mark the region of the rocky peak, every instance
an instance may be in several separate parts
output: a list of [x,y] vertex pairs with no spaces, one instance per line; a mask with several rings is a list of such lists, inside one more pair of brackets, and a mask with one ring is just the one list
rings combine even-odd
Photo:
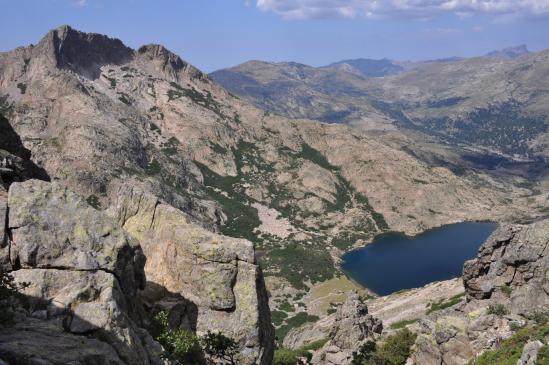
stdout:
[[153,65],[162,72],[162,76],[179,82],[183,75],[194,80],[196,78],[201,79],[205,79],[206,77],[203,73],[193,66],[183,60],[178,56],[161,45],[157,44],[148,44],[139,48],[137,52],[138,58],[148,63]]
[[324,365],[335,364],[341,365],[346,364],[350,364],[353,358],[353,352],[357,351],[363,343],[374,338],[382,332],[383,328],[382,321],[368,314],[367,306],[356,292],[350,292],[344,303],[340,306],[335,314],[335,320],[333,328],[329,335],[330,340],[326,343],[324,347],[315,353],[312,360],[312,364],[320,364]]
[[66,25],[64,25],[52,30],[40,41],[35,50],[48,59],[56,67],[63,69],[69,69],[89,79],[95,79],[99,77],[101,73],[100,69],[103,65],[110,64],[118,65],[126,63],[132,60],[135,52],[130,48],[126,46],[118,39],[114,39],[104,35],[93,33],[86,33],[78,31]]

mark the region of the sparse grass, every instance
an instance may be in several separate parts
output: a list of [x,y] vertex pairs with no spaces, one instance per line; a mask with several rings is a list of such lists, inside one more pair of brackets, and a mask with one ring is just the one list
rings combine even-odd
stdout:
[[337,308],[337,305],[344,302],[349,291],[357,291],[362,298],[367,297],[368,293],[364,289],[348,279],[345,275],[340,275],[342,276],[332,278],[313,287],[309,294],[310,300],[315,302],[321,311],[332,312]]
[[[472,365],[515,365],[520,357],[521,357],[524,346],[528,341],[536,339],[546,342],[549,334],[549,325],[545,324],[544,325],[531,327],[527,327],[520,329],[512,336],[502,342],[497,350],[489,351],[485,352],[473,361],[468,364]],[[541,354],[547,359],[547,349],[544,349],[545,354]],[[537,364],[545,365],[547,363],[541,362],[539,358]]]
[[445,309],[453,306],[457,304],[462,301],[465,295],[465,293],[461,293],[452,297],[445,301],[443,300],[437,303],[431,303],[429,310],[428,309],[427,314],[431,314],[431,313]]
[[392,323],[390,326],[391,329],[401,329],[408,326],[409,325],[416,323],[419,319],[415,318],[417,319],[403,320]]
[[502,316],[508,314],[508,310],[503,304],[499,303],[496,304],[490,305],[489,305],[487,310],[487,314],[493,314],[498,316]]
[[505,284],[506,285],[501,286],[501,291],[508,297],[510,297],[512,293],[512,289],[509,285]]

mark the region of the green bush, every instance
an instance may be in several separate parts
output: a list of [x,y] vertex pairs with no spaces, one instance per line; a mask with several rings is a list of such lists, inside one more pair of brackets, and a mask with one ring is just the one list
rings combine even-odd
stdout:
[[384,343],[380,347],[372,341],[366,342],[354,356],[352,364],[355,365],[404,365],[410,354],[410,349],[414,343],[417,335],[405,328],[395,334],[387,337]]
[[497,303],[498,304],[489,305],[487,311],[488,314],[493,314],[498,316],[502,316],[508,314],[508,310],[507,309],[503,304]]
[[286,312],[282,311],[273,310],[272,312],[271,310],[271,315],[272,323],[276,326],[280,326],[288,316]]
[[200,343],[205,354],[209,356],[210,359],[218,360],[223,364],[228,364],[233,365],[237,364],[236,359],[238,355],[238,349],[236,341],[223,335],[222,333],[213,333],[208,330],[207,334],[200,339]]
[[294,365],[298,364],[299,358],[302,353],[296,350],[292,350],[284,348],[275,350],[274,354],[273,365]]
[[294,306],[293,306],[287,301],[285,301],[280,304],[279,309],[286,312],[294,312]]
[[319,320],[319,317],[314,315],[310,315],[304,312],[301,312],[292,317],[286,320],[286,324],[276,329],[276,335],[281,342],[291,329],[299,327],[304,324],[310,322],[315,322]]
[[153,158],[154,159],[150,160],[145,169],[146,174],[151,176],[159,174],[161,172],[162,168],[160,164],[157,160]]
[[157,313],[154,317],[152,332],[155,339],[164,347],[165,353],[164,357],[173,365],[194,365],[202,364],[203,355],[205,355],[210,359],[212,363],[218,363],[234,365],[237,364],[238,346],[236,341],[220,333],[214,333],[208,330],[207,334],[199,338],[195,333],[179,328],[170,328],[167,313],[163,311]]
[[501,291],[508,297],[510,297],[512,293],[512,289],[509,285],[505,284],[506,285],[501,286]]
[[157,341],[163,346],[166,353],[165,357],[176,365],[198,364],[198,360],[200,357],[200,343],[198,337],[194,334],[188,331],[181,329],[171,329],[168,322],[168,317],[167,313],[162,311],[156,314],[154,318],[155,328],[153,332]]
[[17,86],[20,90],[21,94],[25,94],[26,92],[27,87],[25,83],[18,83]]
[[99,210],[101,207],[101,205],[97,196],[93,195],[89,195],[86,200],[88,204],[89,205],[95,209]]
[[28,283],[17,284],[15,283],[12,275],[1,270],[0,271],[0,324],[8,325],[12,324],[13,319],[14,303],[14,299],[21,297],[19,290],[24,288],[28,286]]

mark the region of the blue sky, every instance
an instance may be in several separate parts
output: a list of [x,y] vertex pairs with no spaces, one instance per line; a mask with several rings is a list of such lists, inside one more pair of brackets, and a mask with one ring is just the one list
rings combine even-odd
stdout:
[[0,51],[6,51],[19,46],[37,42],[48,30],[67,23],[79,30],[102,33],[122,39],[127,45],[135,48],[147,43],[160,43],[201,69],[208,72],[253,59],[272,61],[295,61],[317,66],[348,58],[390,58],[404,60],[413,60],[480,55],[492,50],[524,43],[532,50],[549,49],[549,0],[284,0],[28,0],[0,0]]

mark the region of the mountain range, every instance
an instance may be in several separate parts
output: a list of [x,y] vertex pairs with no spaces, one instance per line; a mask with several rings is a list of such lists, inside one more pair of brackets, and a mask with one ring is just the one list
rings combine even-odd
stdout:
[[[310,330],[328,337],[317,348],[317,363],[337,364],[342,355],[348,364],[359,343],[379,338],[382,322],[365,312],[365,291],[344,278],[339,268],[341,254],[370,241],[379,233],[397,231],[410,235],[445,224],[469,220],[531,223],[527,225],[506,225],[487,246],[507,270],[518,270],[507,283],[517,291],[512,310],[546,305],[546,298],[523,300],[525,293],[545,288],[540,268],[546,263],[547,204],[546,171],[531,176],[511,172],[503,175],[462,163],[456,144],[491,150],[511,158],[529,160],[547,156],[547,52],[529,54],[512,61],[487,58],[424,65],[389,77],[366,78],[341,67],[315,68],[294,63],[252,62],[208,76],[159,44],[148,44],[133,50],[119,40],[62,26],[50,31],[36,44],[0,54],[0,211],[6,223],[0,231],[0,261],[2,272],[10,272],[26,299],[12,309],[15,324],[0,334],[0,359],[12,364],[63,363],[164,364],[168,335],[159,335],[154,323],[157,313],[167,313],[166,325],[201,337],[220,332],[235,342],[239,364],[272,364],[276,337],[304,344],[303,325],[327,324]],[[485,289],[500,267],[481,256],[469,266],[466,281],[443,284],[456,290],[466,288],[472,312],[502,298],[505,289]],[[431,287],[414,292],[423,313],[432,298],[451,299]],[[416,359],[446,350],[424,346]],[[380,299],[403,306],[403,295]],[[364,296],[342,294],[342,287],[360,291]],[[535,242],[532,250],[522,250],[523,242]],[[439,335],[425,332],[429,341]],[[466,321],[453,311],[451,317]],[[466,122],[477,130],[463,128]]]

